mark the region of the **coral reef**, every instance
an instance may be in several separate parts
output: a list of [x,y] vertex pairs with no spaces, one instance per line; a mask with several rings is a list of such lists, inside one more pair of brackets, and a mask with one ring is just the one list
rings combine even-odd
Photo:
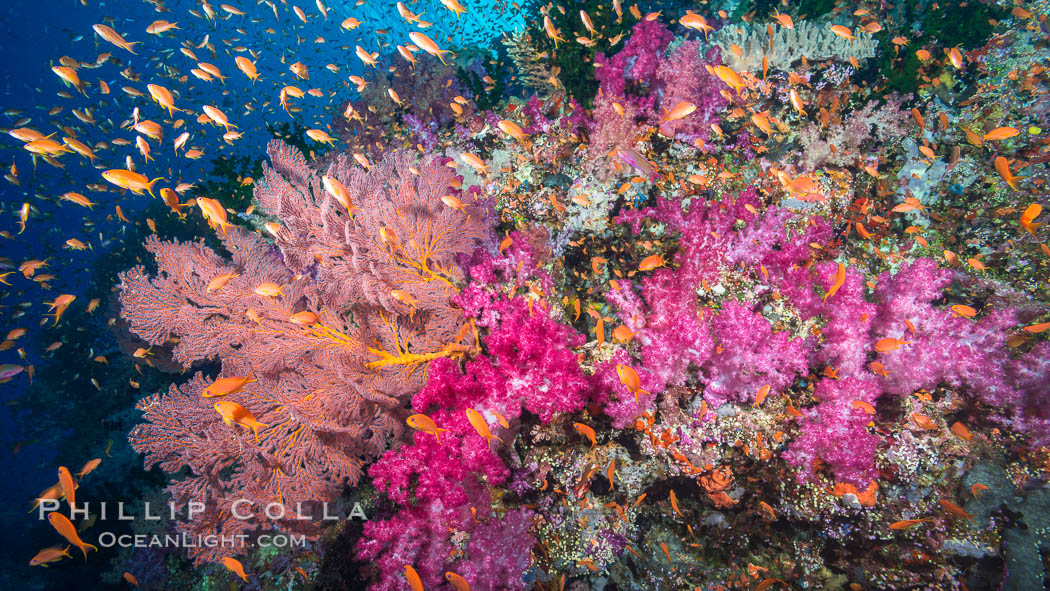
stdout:
[[[536,6],[540,19],[503,40],[504,54],[480,46],[406,65],[412,51],[389,55],[333,117],[341,145],[312,160],[286,143],[272,142],[252,188],[254,201],[231,225],[223,205],[197,198],[214,230],[203,240],[145,238],[157,271],[137,266],[121,275],[121,315],[131,333],[165,357],[162,369],[194,370],[192,376],[140,401],[144,421],[130,433],[133,449],[172,478],[166,493],[179,502],[204,501],[205,515],[173,525],[186,533],[305,532],[315,541],[299,560],[341,565],[375,590],[403,589],[413,572],[429,588],[517,589],[940,588],[1039,588],[1048,538],[1046,481],[1050,480],[1050,317],[1045,189],[1049,174],[1046,21],[1025,8],[1006,12],[980,2],[965,9],[980,40],[969,41],[918,15],[920,2],[840,9],[822,0],[795,6],[728,2],[705,16],[657,6]],[[361,501],[369,508],[368,522],[329,524],[297,518],[318,503]],[[235,519],[227,508],[236,499],[301,507],[279,519]],[[279,559],[253,548],[253,565],[274,565]],[[195,552],[197,564],[223,558],[217,549]],[[216,396],[219,379],[238,386]],[[284,584],[285,564],[267,584]]]

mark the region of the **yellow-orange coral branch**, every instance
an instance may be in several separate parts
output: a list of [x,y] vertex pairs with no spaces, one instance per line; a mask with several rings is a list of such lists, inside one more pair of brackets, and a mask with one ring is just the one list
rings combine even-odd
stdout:
[[457,343],[446,344],[440,351],[425,354],[405,353],[393,355],[385,351],[372,348],[367,349],[380,358],[365,365],[371,369],[377,369],[394,365],[414,366],[432,361],[439,358],[449,357],[454,358],[466,355],[475,351],[475,348]]

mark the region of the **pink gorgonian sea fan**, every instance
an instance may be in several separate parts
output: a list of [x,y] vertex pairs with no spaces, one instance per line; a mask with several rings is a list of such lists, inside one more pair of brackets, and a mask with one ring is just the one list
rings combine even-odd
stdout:
[[[261,210],[275,219],[268,226],[275,241],[236,226],[219,235],[228,257],[199,242],[165,242],[151,236],[146,245],[156,258],[158,272],[151,278],[140,265],[121,275],[121,313],[134,333],[152,345],[174,344],[173,359],[187,367],[200,360],[220,361],[222,370],[215,376],[195,375],[189,382],[140,401],[145,420],[129,435],[134,450],[145,455],[145,465],[174,473],[188,467],[188,474],[168,487],[175,503],[203,502],[206,512],[178,525],[187,534],[238,534],[276,526],[287,530],[312,531],[310,520],[298,520],[302,506],[328,500],[359,479],[364,464],[403,431],[404,404],[423,384],[427,364],[437,358],[459,358],[478,349],[476,329],[451,302],[463,277],[456,258],[471,251],[488,230],[478,204],[441,198],[461,194],[453,188],[454,173],[439,158],[421,162],[407,153],[390,153],[368,171],[339,156],[323,175],[312,169],[298,150],[276,141],[267,149],[272,163],[254,192]],[[262,424],[257,437],[238,420],[226,424],[214,405],[219,401],[238,404]],[[218,399],[203,397],[203,390],[217,378],[238,376],[252,379],[244,387]],[[285,516],[275,522],[262,520],[262,507],[277,502],[286,508]],[[252,502],[241,513],[255,512],[255,520],[234,519],[230,505],[239,498]],[[218,560],[226,551],[221,548],[198,548],[193,555],[199,561]],[[339,198],[325,186],[322,176],[338,181]]]

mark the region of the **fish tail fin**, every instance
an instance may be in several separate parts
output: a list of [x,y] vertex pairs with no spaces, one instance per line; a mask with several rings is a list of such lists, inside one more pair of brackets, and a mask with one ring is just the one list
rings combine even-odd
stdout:
[[93,549],[94,551],[98,551],[97,547],[91,544],[81,541],[78,547],[82,552],[84,556],[86,562],[87,558],[88,549]]
[[250,425],[255,435],[257,443],[259,442],[259,437],[258,432],[259,428],[265,428],[269,426],[268,424],[264,424],[256,421]]
[[146,183],[146,188],[148,192],[152,197],[157,197],[153,192],[153,186],[157,181],[164,180],[163,177],[158,177]]
[[137,55],[133,48],[134,45],[141,43],[142,42],[126,42],[125,47],[126,50],[133,54]]

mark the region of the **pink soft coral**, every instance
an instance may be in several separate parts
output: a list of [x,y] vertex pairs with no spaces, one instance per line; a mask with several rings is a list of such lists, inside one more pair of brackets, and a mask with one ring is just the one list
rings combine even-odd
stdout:
[[745,402],[753,400],[757,391],[768,385],[771,392],[780,392],[790,386],[795,376],[806,371],[807,367],[805,347],[800,339],[791,339],[787,332],[773,332],[771,324],[763,316],[736,302],[729,302],[711,321],[712,329],[719,347],[718,352],[703,366],[705,397],[713,407],[726,401]]
[[881,391],[875,381],[855,378],[848,378],[840,380],[823,379],[814,392],[814,397],[821,401],[816,407],[804,411],[805,417],[802,421],[802,433],[790,445],[784,456],[787,461],[803,469],[799,477],[814,478],[815,460],[823,461],[835,479],[863,489],[877,476],[874,464],[875,451],[880,439],[866,430],[871,418],[862,410],[854,406],[852,401],[862,401],[874,406]]

